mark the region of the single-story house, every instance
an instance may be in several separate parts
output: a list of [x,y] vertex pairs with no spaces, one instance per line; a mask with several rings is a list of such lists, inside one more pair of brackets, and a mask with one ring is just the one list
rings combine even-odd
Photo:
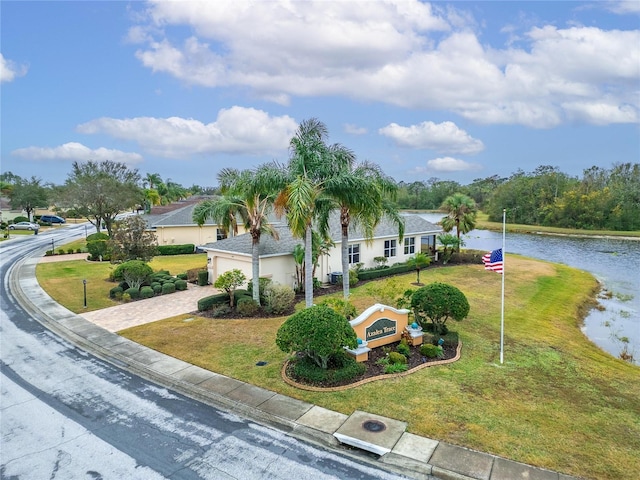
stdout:
[[143,215],[149,230],[155,233],[158,245],[187,244],[202,245],[226,238],[224,230],[209,219],[202,226],[198,226],[193,220],[193,212],[198,203],[202,201],[202,197],[196,198],[192,197],[186,201],[161,207],[154,207],[149,214]]
[[[376,265],[375,256],[388,258],[388,265],[405,262],[409,258],[420,252],[424,252],[433,257],[436,252],[436,236],[442,233],[442,229],[418,215],[404,215],[405,229],[403,240],[399,239],[397,226],[385,218],[376,228],[372,242],[366,242],[364,235],[359,228],[351,226],[349,234],[349,264],[354,265],[361,263],[365,269]],[[273,223],[279,235],[279,241],[263,233],[259,245],[260,267],[260,276],[269,278],[278,283],[294,287],[296,267],[292,252],[297,244],[304,244],[302,239],[294,238],[285,223]],[[207,252],[207,261],[210,283],[214,282],[220,274],[233,269],[240,269],[249,280],[252,276],[252,240],[250,234],[246,233],[199,246]],[[331,229],[331,237],[335,244],[328,254],[320,257],[315,277],[322,282],[328,282],[332,272],[341,272],[341,230],[336,216]]]

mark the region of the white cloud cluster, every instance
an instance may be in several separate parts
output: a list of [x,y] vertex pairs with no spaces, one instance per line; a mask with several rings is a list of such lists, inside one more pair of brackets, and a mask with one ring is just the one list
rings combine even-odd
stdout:
[[[403,107],[449,110],[475,122],[491,124],[519,124],[537,128],[548,128],[570,121],[604,124],[623,122],[637,122],[640,118],[640,103],[637,86],[640,79],[640,31],[606,30],[594,27],[575,26],[570,28],[542,25],[529,29],[517,45],[493,46],[480,42],[475,31],[480,28],[468,13],[452,7],[445,9],[415,0],[391,0],[384,2],[361,2],[287,1],[251,2],[240,0],[208,2],[169,2],[157,0],[149,4],[146,23],[132,28],[129,38],[141,43],[137,56],[145,66],[159,72],[165,72],[189,83],[212,87],[239,86],[248,88],[263,98],[285,104],[293,96],[340,95],[367,101],[383,101]],[[618,2],[609,6],[620,11],[634,11],[633,2]],[[184,25],[194,33],[181,39],[178,33]]]
[[484,149],[484,144],[479,140],[472,137],[465,131],[460,129],[452,122],[448,121],[437,124],[430,121],[426,121],[416,125],[412,125],[407,127],[392,123],[380,129],[379,133],[392,139],[399,146],[417,149],[429,149],[444,153],[471,154],[476,154]]
[[17,77],[23,76],[27,73],[28,67],[25,65],[18,65],[14,62],[10,60],[5,58],[1,52],[0,54],[0,83],[9,82],[13,81]]
[[29,160],[51,160],[74,161],[82,162],[89,161],[99,161],[108,160],[125,163],[131,165],[139,163],[144,159],[140,154],[125,152],[119,150],[103,148],[92,149],[80,143],[74,142],[69,142],[56,147],[37,147],[33,146],[19,149],[12,151],[12,155]]
[[208,154],[223,153],[263,155],[286,150],[290,139],[297,127],[295,120],[288,116],[274,117],[260,110],[235,106],[231,108],[219,110],[216,122],[206,124],[198,120],[175,117],[165,118],[143,117],[125,119],[103,118],[92,120],[78,126],[77,130],[81,133],[88,134],[104,133],[118,139],[136,142],[145,150],[155,155],[173,158],[182,158],[194,154]]
[[446,173],[466,171],[475,171],[483,169],[479,164],[477,164],[450,157],[442,157],[426,161],[426,167],[417,167],[409,172],[411,174],[416,175],[440,173]]

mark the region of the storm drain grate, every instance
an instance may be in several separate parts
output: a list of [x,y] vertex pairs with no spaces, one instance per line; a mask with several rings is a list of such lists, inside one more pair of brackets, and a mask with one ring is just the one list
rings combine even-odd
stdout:
[[383,423],[379,421],[375,420],[368,420],[364,422],[363,421],[362,427],[367,431],[375,433],[384,431],[386,429],[386,425]]

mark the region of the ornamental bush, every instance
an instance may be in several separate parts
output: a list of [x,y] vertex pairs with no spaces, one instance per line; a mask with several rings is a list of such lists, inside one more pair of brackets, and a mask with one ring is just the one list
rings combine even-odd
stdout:
[[176,290],[175,286],[173,283],[169,282],[162,284],[162,290],[161,292],[163,295],[166,294],[174,293]]
[[264,292],[264,307],[266,312],[270,314],[280,315],[289,312],[291,309],[295,300],[295,292],[290,286],[274,283],[270,283],[262,292]]
[[236,310],[239,315],[244,317],[248,317],[253,316],[257,313],[260,307],[252,298],[247,297],[243,297],[239,298],[237,302]]
[[344,346],[351,348],[357,348],[357,336],[346,318],[325,305],[316,305],[297,312],[286,320],[278,330],[276,338],[276,344],[284,352],[289,353],[296,352],[310,358],[322,369],[327,369],[330,357],[342,352]]
[[123,292],[123,296],[128,295],[130,299],[134,299],[132,300],[138,299],[140,295],[139,288],[135,287],[131,287],[129,288]]
[[467,298],[459,289],[452,285],[438,282],[435,282],[418,289],[411,296],[411,307],[414,312],[414,316],[417,321],[421,323],[427,318],[432,321],[434,332],[437,335],[444,331],[444,327],[447,320],[451,318],[457,321],[461,321],[468,315],[470,308]]
[[109,249],[108,245],[109,235],[105,234],[101,232],[97,232],[88,236],[86,240],[87,242],[87,249],[93,261],[97,261],[101,258],[106,261],[110,260],[110,256]]
[[181,244],[179,245],[162,245],[157,248],[160,255],[172,255],[189,254],[193,254],[195,250],[195,244]]
[[329,368],[325,369],[321,368],[310,357],[303,357],[296,361],[292,366],[294,376],[313,383],[337,383],[351,380],[365,373],[366,367],[363,363],[359,363],[351,356],[342,351],[331,356],[329,360]]
[[109,292],[109,297],[113,299],[120,298],[122,295],[123,291],[124,291],[122,287],[118,286],[111,288]]
[[398,352],[393,352],[393,351],[388,354],[389,362],[392,364],[398,364],[407,363],[407,358],[402,354]]
[[221,293],[199,299],[197,303],[197,307],[198,311],[206,311],[211,309],[215,306],[229,303],[229,295],[226,293]]
[[338,313],[344,316],[349,320],[353,319],[357,315],[357,311],[355,306],[350,302],[343,299],[343,298],[332,297],[320,300],[320,305],[325,305],[332,309]]
[[126,281],[130,287],[138,288],[149,279],[153,272],[152,268],[146,263],[140,260],[132,260],[120,264],[113,272],[112,276],[115,281]]
[[140,296],[141,299],[145,299],[153,297],[155,294],[153,288],[149,286],[142,286],[139,292]]
[[159,283],[153,283],[151,287],[152,287],[153,290],[155,295],[160,295],[162,292],[162,285]]
[[173,282],[177,291],[182,291],[187,290],[187,282],[186,280],[178,279]]
[[197,284],[200,286],[204,286],[208,285],[208,271],[206,270],[199,270],[197,273]]

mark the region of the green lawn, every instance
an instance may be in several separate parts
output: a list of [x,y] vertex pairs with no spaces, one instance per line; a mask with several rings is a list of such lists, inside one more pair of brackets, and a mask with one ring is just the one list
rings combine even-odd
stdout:
[[[471,305],[470,318],[449,327],[458,330],[464,345],[461,360],[451,365],[424,369],[406,377],[375,382],[340,392],[322,393],[299,390],[284,383],[279,373],[286,356],[275,347],[275,335],[284,318],[268,319],[214,320],[181,316],[119,332],[128,338],[199,366],[296,398],[347,414],[357,409],[406,421],[410,432],[574,475],[602,479],[635,479],[640,466],[640,368],[612,357],[593,345],[580,331],[580,314],[593,298],[597,285],[592,275],[564,266],[513,256],[506,285],[505,364],[499,365],[500,308],[500,275],[486,271],[479,265],[427,269],[420,275],[423,282],[442,281],[455,285],[466,294]],[[412,286],[416,274],[406,275],[367,284],[353,290],[352,299],[360,311],[374,303]],[[269,362],[265,367],[255,366],[259,360]]]
[[[36,268],[37,277],[40,284],[52,298],[73,312],[78,313],[115,306],[119,303],[110,299],[108,294],[110,289],[117,285],[108,280],[110,273],[116,266],[107,262],[88,262],[84,260],[71,260],[48,263],[39,263]],[[192,255],[160,256],[153,259],[150,265],[154,270],[167,270],[172,274],[182,273],[189,269],[206,266],[206,254],[194,254]],[[87,309],[83,308],[83,280],[87,280]],[[66,250],[70,244],[60,247]]]

